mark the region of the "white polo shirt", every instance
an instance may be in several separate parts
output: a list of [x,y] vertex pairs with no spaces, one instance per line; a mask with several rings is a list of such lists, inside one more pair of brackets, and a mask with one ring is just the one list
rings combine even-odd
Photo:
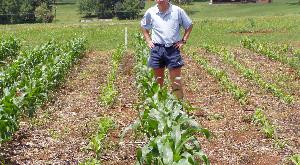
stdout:
[[184,29],[188,29],[192,24],[191,20],[185,12],[184,10],[177,6],[169,3],[169,9],[165,12],[163,13],[159,11],[158,6],[159,5],[156,5],[148,9],[145,14],[142,20],[141,21],[141,27],[142,27],[148,30],[152,30],[151,38],[153,43],[163,44],[167,47],[172,46],[174,42],[175,43],[181,40],[180,33],[180,29],[181,25]]

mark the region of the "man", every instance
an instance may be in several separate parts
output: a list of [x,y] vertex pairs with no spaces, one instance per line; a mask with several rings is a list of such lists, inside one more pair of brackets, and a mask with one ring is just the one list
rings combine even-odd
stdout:
[[[164,71],[166,67],[169,69],[170,80],[171,82],[172,91],[179,99],[183,99],[183,91],[181,83],[181,68],[184,64],[180,52],[180,50],[187,41],[192,30],[192,21],[184,11],[184,10],[177,6],[173,5],[167,0],[156,0],[156,5],[148,9],[145,14],[141,22],[141,28],[145,39],[150,50],[150,57],[148,61],[148,66],[153,68],[154,74],[157,81],[163,87],[164,79]],[[184,27],[184,34],[182,38],[180,36],[180,27]],[[150,35],[150,29],[151,31],[151,38]]]

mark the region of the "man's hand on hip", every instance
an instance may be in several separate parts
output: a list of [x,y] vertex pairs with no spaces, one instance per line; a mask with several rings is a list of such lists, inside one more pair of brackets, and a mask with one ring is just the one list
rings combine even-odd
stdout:
[[174,47],[178,49],[182,49],[181,48],[184,44],[185,43],[181,40],[179,41],[178,42],[174,44]]
[[154,45],[152,41],[148,41],[147,44],[150,49],[154,48],[155,45]]

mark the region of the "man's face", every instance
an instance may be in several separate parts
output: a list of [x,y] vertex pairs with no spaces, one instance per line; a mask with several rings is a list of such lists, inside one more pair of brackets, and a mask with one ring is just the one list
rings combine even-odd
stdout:
[[167,4],[169,0],[156,0],[157,4]]

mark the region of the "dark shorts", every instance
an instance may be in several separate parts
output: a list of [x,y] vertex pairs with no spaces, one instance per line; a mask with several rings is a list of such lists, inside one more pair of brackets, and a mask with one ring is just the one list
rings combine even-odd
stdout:
[[166,67],[170,69],[180,67],[184,65],[180,52],[180,50],[172,46],[170,47],[166,47],[163,45],[155,44],[155,48],[154,46],[150,51],[150,56],[148,60],[148,66],[155,69],[158,68]]

